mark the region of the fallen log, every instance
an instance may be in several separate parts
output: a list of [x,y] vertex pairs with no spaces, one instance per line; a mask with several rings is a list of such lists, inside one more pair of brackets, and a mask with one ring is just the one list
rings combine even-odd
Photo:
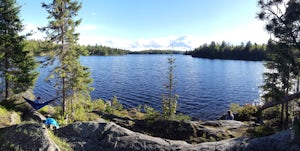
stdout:
[[260,107],[258,107],[258,111],[261,111],[274,106],[287,102],[292,100],[299,99],[300,97],[300,92],[295,93],[290,95],[288,95],[285,97],[280,101],[276,102],[272,102],[264,105]]

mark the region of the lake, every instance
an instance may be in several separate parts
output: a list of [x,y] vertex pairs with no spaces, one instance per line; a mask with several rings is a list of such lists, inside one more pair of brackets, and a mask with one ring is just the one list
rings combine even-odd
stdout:
[[[184,55],[172,55],[176,59],[175,64],[176,66],[174,71],[175,79],[175,85],[174,92],[179,95],[178,104],[178,112],[203,120],[213,120],[219,117],[229,109],[230,103],[238,103],[242,105],[259,99],[260,91],[259,87],[262,83],[262,74],[265,70],[263,62],[228,60],[219,60],[195,58]],[[93,99],[101,98],[104,100],[109,100],[116,96],[121,103],[127,108],[137,107],[145,104],[160,110],[162,95],[166,90],[164,85],[168,80],[167,71],[168,73],[168,59],[171,55],[125,55],[123,56],[85,56],[80,58],[81,64],[90,68],[91,76],[94,80],[92,86],[96,89],[90,93]],[[54,98],[56,93],[53,84],[44,81],[49,69],[45,68],[39,68],[40,76],[37,81],[34,91],[35,95],[48,99]]]

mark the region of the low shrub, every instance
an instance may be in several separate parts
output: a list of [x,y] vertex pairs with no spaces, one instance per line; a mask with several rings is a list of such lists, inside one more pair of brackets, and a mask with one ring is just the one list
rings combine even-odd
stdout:
[[[8,111],[5,107],[0,105],[0,127],[5,126],[7,126],[20,123],[21,121],[21,119],[19,113],[14,111]],[[12,118],[13,116],[13,120]]]
[[245,105],[241,107],[238,104],[232,103],[230,106],[231,111],[235,113],[235,120],[242,121],[248,121],[256,119],[257,107],[255,106],[249,105]]
[[273,128],[266,125],[260,125],[262,126],[258,126],[253,128],[248,129],[246,133],[251,137],[260,137],[267,136],[271,135],[275,133],[275,130]]
[[144,109],[145,113],[144,118],[147,119],[152,119],[156,118],[160,116],[160,113],[153,108],[146,105],[144,105]]
[[107,105],[102,99],[98,99],[91,102],[92,108],[91,106],[92,110],[96,110],[105,111],[105,110],[107,106]]
[[274,106],[276,107],[272,107],[267,109],[262,112],[262,117],[264,120],[265,124],[266,124],[273,127],[280,127],[281,123],[280,125],[281,121],[280,123],[280,115],[281,111],[280,110],[280,106]]
[[65,141],[58,137],[54,135],[52,131],[48,131],[48,133],[50,137],[55,143],[56,144],[58,145],[61,150],[66,151],[71,151],[73,150],[70,145],[71,144],[69,144]]
[[123,109],[123,105],[119,102],[117,97],[115,95],[114,97],[111,101],[111,107],[114,109],[121,111]]

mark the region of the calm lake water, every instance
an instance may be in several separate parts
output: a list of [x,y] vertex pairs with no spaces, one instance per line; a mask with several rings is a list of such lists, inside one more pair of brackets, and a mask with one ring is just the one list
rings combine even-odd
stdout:
[[[180,55],[172,55],[176,59],[175,63],[176,67],[174,72],[175,76],[175,85],[174,92],[179,95],[178,106],[178,111],[180,112],[202,120],[210,120],[217,119],[220,115],[224,113],[229,109],[230,103],[238,103],[242,105],[246,103],[250,103],[259,99],[260,92],[258,86],[262,84],[262,74],[265,69],[262,62],[223,60],[217,60],[194,58],[190,56]],[[94,80],[92,85],[95,89],[91,94],[93,99],[101,98],[105,100],[111,100],[113,96],[117,96],[119,101],[127,108],[135,107],[146,104],[160,110],[162,95],[166,90],[163,84],[167,82],[168,60],[169,55],[126,55],[124,56],[95,56],[81,57],[80,60],[82,64],[89,67],[91,72],[91,76]],[[53,84],[44,82],[44,80],[47,75],[49,69],[39,68],[40,76],[37,82],[34,92],[37,96],[41,96],[48,99],[55,97],[55,90]]]

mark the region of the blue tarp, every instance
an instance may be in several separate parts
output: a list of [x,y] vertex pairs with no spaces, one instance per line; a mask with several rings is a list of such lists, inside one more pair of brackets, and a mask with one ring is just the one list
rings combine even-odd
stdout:
[[58,125],[57,121],[54,120],[56,119],[50,118],[46,118],[46,121],[45,119],[44,124],[46,124],[48,126],[52,125],[56,127],[57,130],[59,127],[59,123]]

